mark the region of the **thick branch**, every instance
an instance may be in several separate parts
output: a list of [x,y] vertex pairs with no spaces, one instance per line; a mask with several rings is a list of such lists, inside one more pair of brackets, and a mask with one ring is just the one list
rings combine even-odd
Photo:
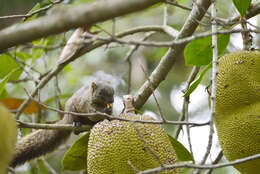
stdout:
[[124,15],[133,12],[144,9],[148,7],[157,3],[162,2],[162,0],[133,0],[129,1],[121,0],[104,0],[102,1],[97,1],[93,3],[89,4],[85,4],[61,9],[53,14],[39,18],[35,20],[25,23],[10,27],[0,31],[0,52],[4,50],[13,46],[34,40],[39,38],[49,36],[47,35],[55,34],[66,31],[72,28],[83,26],[92,25],[98,22],[101,22],[115,17]]
[[[148,86],[152,84],[154,89],[156,89],[159,85],[166,77],[168,73],[171,69],[177,57],[181,56],[180,55],[183,51],[186,44],[179,44],[181,45],[177,45],[174,47],[169,49],[165,56],[162,58],[159,64],[149,77],[149,81],[147,80],[144,84],[139,90],[137,96],[136,94],[135,108],[140,109],[150,96],[152,93],[152,89]],[[192,35],[198,25],[199,24],[195,21],[200,21],[205,14],[210,4],[210,0],[197,0],[199,1],[193,4],[195,5],[193,8],[189,16],[179,34],[176,39],[176,40],[182,38]]]

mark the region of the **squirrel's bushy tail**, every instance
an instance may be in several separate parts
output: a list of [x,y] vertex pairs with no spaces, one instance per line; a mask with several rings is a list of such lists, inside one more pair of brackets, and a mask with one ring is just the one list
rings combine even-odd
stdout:
[[[13,160],[11,162],[10,167],[15,167],[24,163],[27,161],[35,158],[45,154],[51,152],[69,138],[71,131],[59,130],[45,130],[41,129],[34,132],[20,139],[17,144]],[[70,116],[65,115],[62,120],[56,123],[58,124],[68,124],[72,123]]]

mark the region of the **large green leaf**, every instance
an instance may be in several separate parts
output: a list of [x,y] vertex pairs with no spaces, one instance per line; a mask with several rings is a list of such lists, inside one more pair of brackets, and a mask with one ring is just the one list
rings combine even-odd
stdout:
[[90,133],[88,131],[86,134],[81,137],[76,141],[74,143],[70,148],[65,154],[62,161],[62,166],[63,170],[69,170],[76,171],[81,170],[87,168],[87,147]]
[[249,7],[251,3],[251,0],[232,0],[234,5],[235,5],[236,8],[239,12],[242,17],[244,17],[246,13],[246,12]]
[[[192,65],[199,66],[208,65],[212,60],[212,37],[210,36],[208,37],[202,38],[195,40],[194,40],[188,44],[187,45],[184,51],[184,55],[186,64],[188,65]],[[223,53],[227,46],[229,42],[230,35],[229,34],[227,35],[218,35],[218,40],[217,38],[218,46],[218,54],[220,55]]]
[[19,66],[17,62],[10,56],[6,54],[2,54],[1,56],[0,54],[0,78],[4,78],[6,76],[11,72],[13,72],[10,78],[11,80],[15,80],[19,79],[20,76],[22,72],[22,70]]
[[199,76],[199,78],[192,82],[192,83],[189,88],[185,93],[183,97],[188,97],[197,87],[200,83],[207,71],[212,67],[212,63],[211,63],[204,69],[203,70]]
[[168,136],[173,147],[175,151],[179,161],[194,161],[193,157],[192,156],[188,150],[178,141],[170,135],[168,133]]

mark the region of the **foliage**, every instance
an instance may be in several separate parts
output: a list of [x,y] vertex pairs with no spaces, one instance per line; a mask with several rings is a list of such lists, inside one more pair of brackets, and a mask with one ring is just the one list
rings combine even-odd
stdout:
[[178,141],[170,135],[168,133],[169,138],[176,153],[179,161],[194,161],[193,157],[192,156],[188,150]]
[[[62,163],[63,170],[80,171],[78,170],[86,169],[87,165],[86,167],[87,161],[86,162],[87,156],[87,146],[89,138],[90,133],[88,131],[86,134],[82,136],[77,140],[76,140],[70,148],[66,153],[63,158]],[[179,161],[195,161],[189,152],[183,145],[170,135],[168,133],[168,136],[173,147],[177,155]]]
[[[123,38],[116,38],[112,44],[113,34],[123,32],[129,29],[142,26],[162,26],[163,18],[167,18],[167,26],[180,31],[191,11],[167,4],[168,14],[163,17],[165,6],[160,3],[145,10],[102,22],[91,28],[91,34],[111,39],[108,44],[95,48],[68,64],[57,76],[57,85],[55,79],[49,80],[47,85],[39,90],[40,96],[36,96],[40,101],[53,107],[57,107],[58,96],[62,105],[80,87],[95,78],[103,77],[117,86],[116,99],[127,93],[129,74],[131,74],[131,94],[137,94],[148,77],[161,62],[166,55],[170,47],[163,46],[161,47],[137,44],[137,49],[130,58],[132,71],[129,73],[129,65],[125,58],[134,45],[115,42],[119,39],[126,41],[141,41],[150,31],[134,33]],[[65,44],[71,36],[75,29],[66,32],[38,39],[25,44],[18,44],[14,47],[0,53],[0,102],[11,110],[17,110],[28,96],[23,90],[33,91],[42,79],[52,71],[57,65],[57,61]],[[201,84],[210,85],[208,73],[212,66],[212,36],[194,39],[186,45],[184,52],[174,59],[175,65],[169,72],[166,78],[154,91],[164,117],[170,121],[178,120],[180,115],[171,102],[170,94],[175,86],[181,86],[187,79],[191,66],[200,66],[202,70],[192,82],[183,97],[187,97]],[[76,140],[74,136],[68,144],[74,143],[64,156],[62,163],[63,170],[71,170],[76,171],[86,167],[86,160],[88,133]],[[28,0],[23,2],[12,0],[1,2],[0,15],[27,14],[46,7],[52,3],[48,0],[40,0],[36,1]],[[218,10],[218,19],[231,19],[236,15],[235,10],[237,9],[241,17],[245,17],[246,13],[250,6],[252,0],[235,0],[231,1],[217,0]],[[41,107],[42,112],[38,115],[39,107],[36,102],[30,102],[19,119],[23,121],[44,123],[58,120],[59,115]],[[70,7],[93,2],[93,0],[70,0],[55,5],[47,11],[43,11],[27,18],[6,19],[0,22],[0,29],[14,22],[27,24],[44,16],[54,13],[61,5]],[[237,51],[237,42],[228,34],[218,34],[218,54]],[[199,157],[194,155],[194,159],[183,145],[173,137],[169,136],[173,146],[174,146],[180,161],[198,161]],[[161,31],[156,31],[153,35],[143,42],[150,43],[168,43],[173,40],[173,37]],[[64,154],[59,151],[53,155],[49,155],[47,161],[59,174],[62,170],[59,160],[56,164],[53,159],[61,159]],[[211,23],[210,18],[205,17],[200,21],[194,21],[200,23],[194,35],[205,32],[210,32]],[[151,96],[139,112],[150,111],[159,115],[158,106]],[[35,163],[31,163],[32,169],[26,167],[26,171],[17,171],[17,173],[33,174],[38,172]],[[40,159],[37,163],[42,174],[50,173],[44,162]],[[223,31],[234,28],[238,23],[224,26],[219,22],[217,31]],[[191,0],[177,0],[179,4],[185,7],[193,8]],[[116,100],[115,106],[115,116],[121,112],[122,106],[121,100]],[[174,133],[178,126],[168,124],[164,126],[170,135]],[[214,173],[235,172],[231,167],[225,171],[221,169],[214,169]],[[193,113],[189,113],[194,120],[200,120],[204,118]],[[32,131],[23,127],[21,132],[26,134]],[[114,78],[107,78],[106,74],[113,74]],[[93,43],[101,43],[99,39]]]
[[67,170],[78,171],[84,169],[86,169],[87,161],[87,146],[89,138],[90,132],[87,132],[86,134],[82,136],[77,140],[76,140],[70,148],[66,153],[63,158],[62,163],[63,170]]
[[7,168],[12,158],[17,137],[17,129],[15,120],[13,119],[13,115],[4,107],[0,104],[0,128],[1,126],[0,140],[1,144],[0,145],[0,173],[6,173]]
[[[24,99],[14,98],[10,98],[4,97],[6,98],[0,99],[0,104],[1,102],[4,106],[10,110],[17,110],[25,100]],[[38,103],[34,102],[35,101],[30,101],[30,103],[26,107],[23,112],[25,114],[34,114],[39,112],[39,107]],[[40,109],[42,110],[46,109],[44,107],[40,106]]]
[[248,8],[249,8],[250,4],[251,4],[251,0],[232,0],[235,6],[239,12],[242,17],[244,17]]
[[[184,55],[186,63],[186,65],[192,65],[199,66],[208,65],[212,60],[212,38],[210,35],[209,37],[205,37],[200,39],[194,40],[187,45],[184,51]],[[230,35],[229,34],[227,35],[218,35],[218,54],[221,55],[225,50],[229,42]]]

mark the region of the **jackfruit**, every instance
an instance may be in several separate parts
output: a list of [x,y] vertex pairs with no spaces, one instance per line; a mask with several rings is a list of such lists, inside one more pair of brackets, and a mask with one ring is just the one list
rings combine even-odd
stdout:
[[[90,135],[88,144],[87,167],[89,174],[132,174],[136,173],[132,166],[140,171],[158,167],[160,167],[160,162],[164,164],[172,164],[176,163],[177,159],[175,152],[170,142],[167,134],[160,125],[138,123],[116,120],[109,121],[105,120],[98,123],[92,128]],[[132,120],[153,120],[151,117],[147,116],[136,115],[131,113],[123,113],[120,117]],[[161,173],[174,174],[179,174],[177,169],[159,172]]]
[[[216,105],[215,125],[217,130],[219,140],[223,153],[228,160],[233,161],[233,160],[250,156],[260,153],[260,52],[256,51],[240,51],[234,53],[228,54],[220,58],[219,62],[217,82]],[[242,173],[245,174],[255,174],[260,172],[260,159],[250,161],[233,166]]]
[[0,104],[0,173],[3,174],[7,173],[7,167],[8,167],[14,153],[15,146],[17,138],[17,129],[15,120],[13,119],[13,115],[5,108]]

